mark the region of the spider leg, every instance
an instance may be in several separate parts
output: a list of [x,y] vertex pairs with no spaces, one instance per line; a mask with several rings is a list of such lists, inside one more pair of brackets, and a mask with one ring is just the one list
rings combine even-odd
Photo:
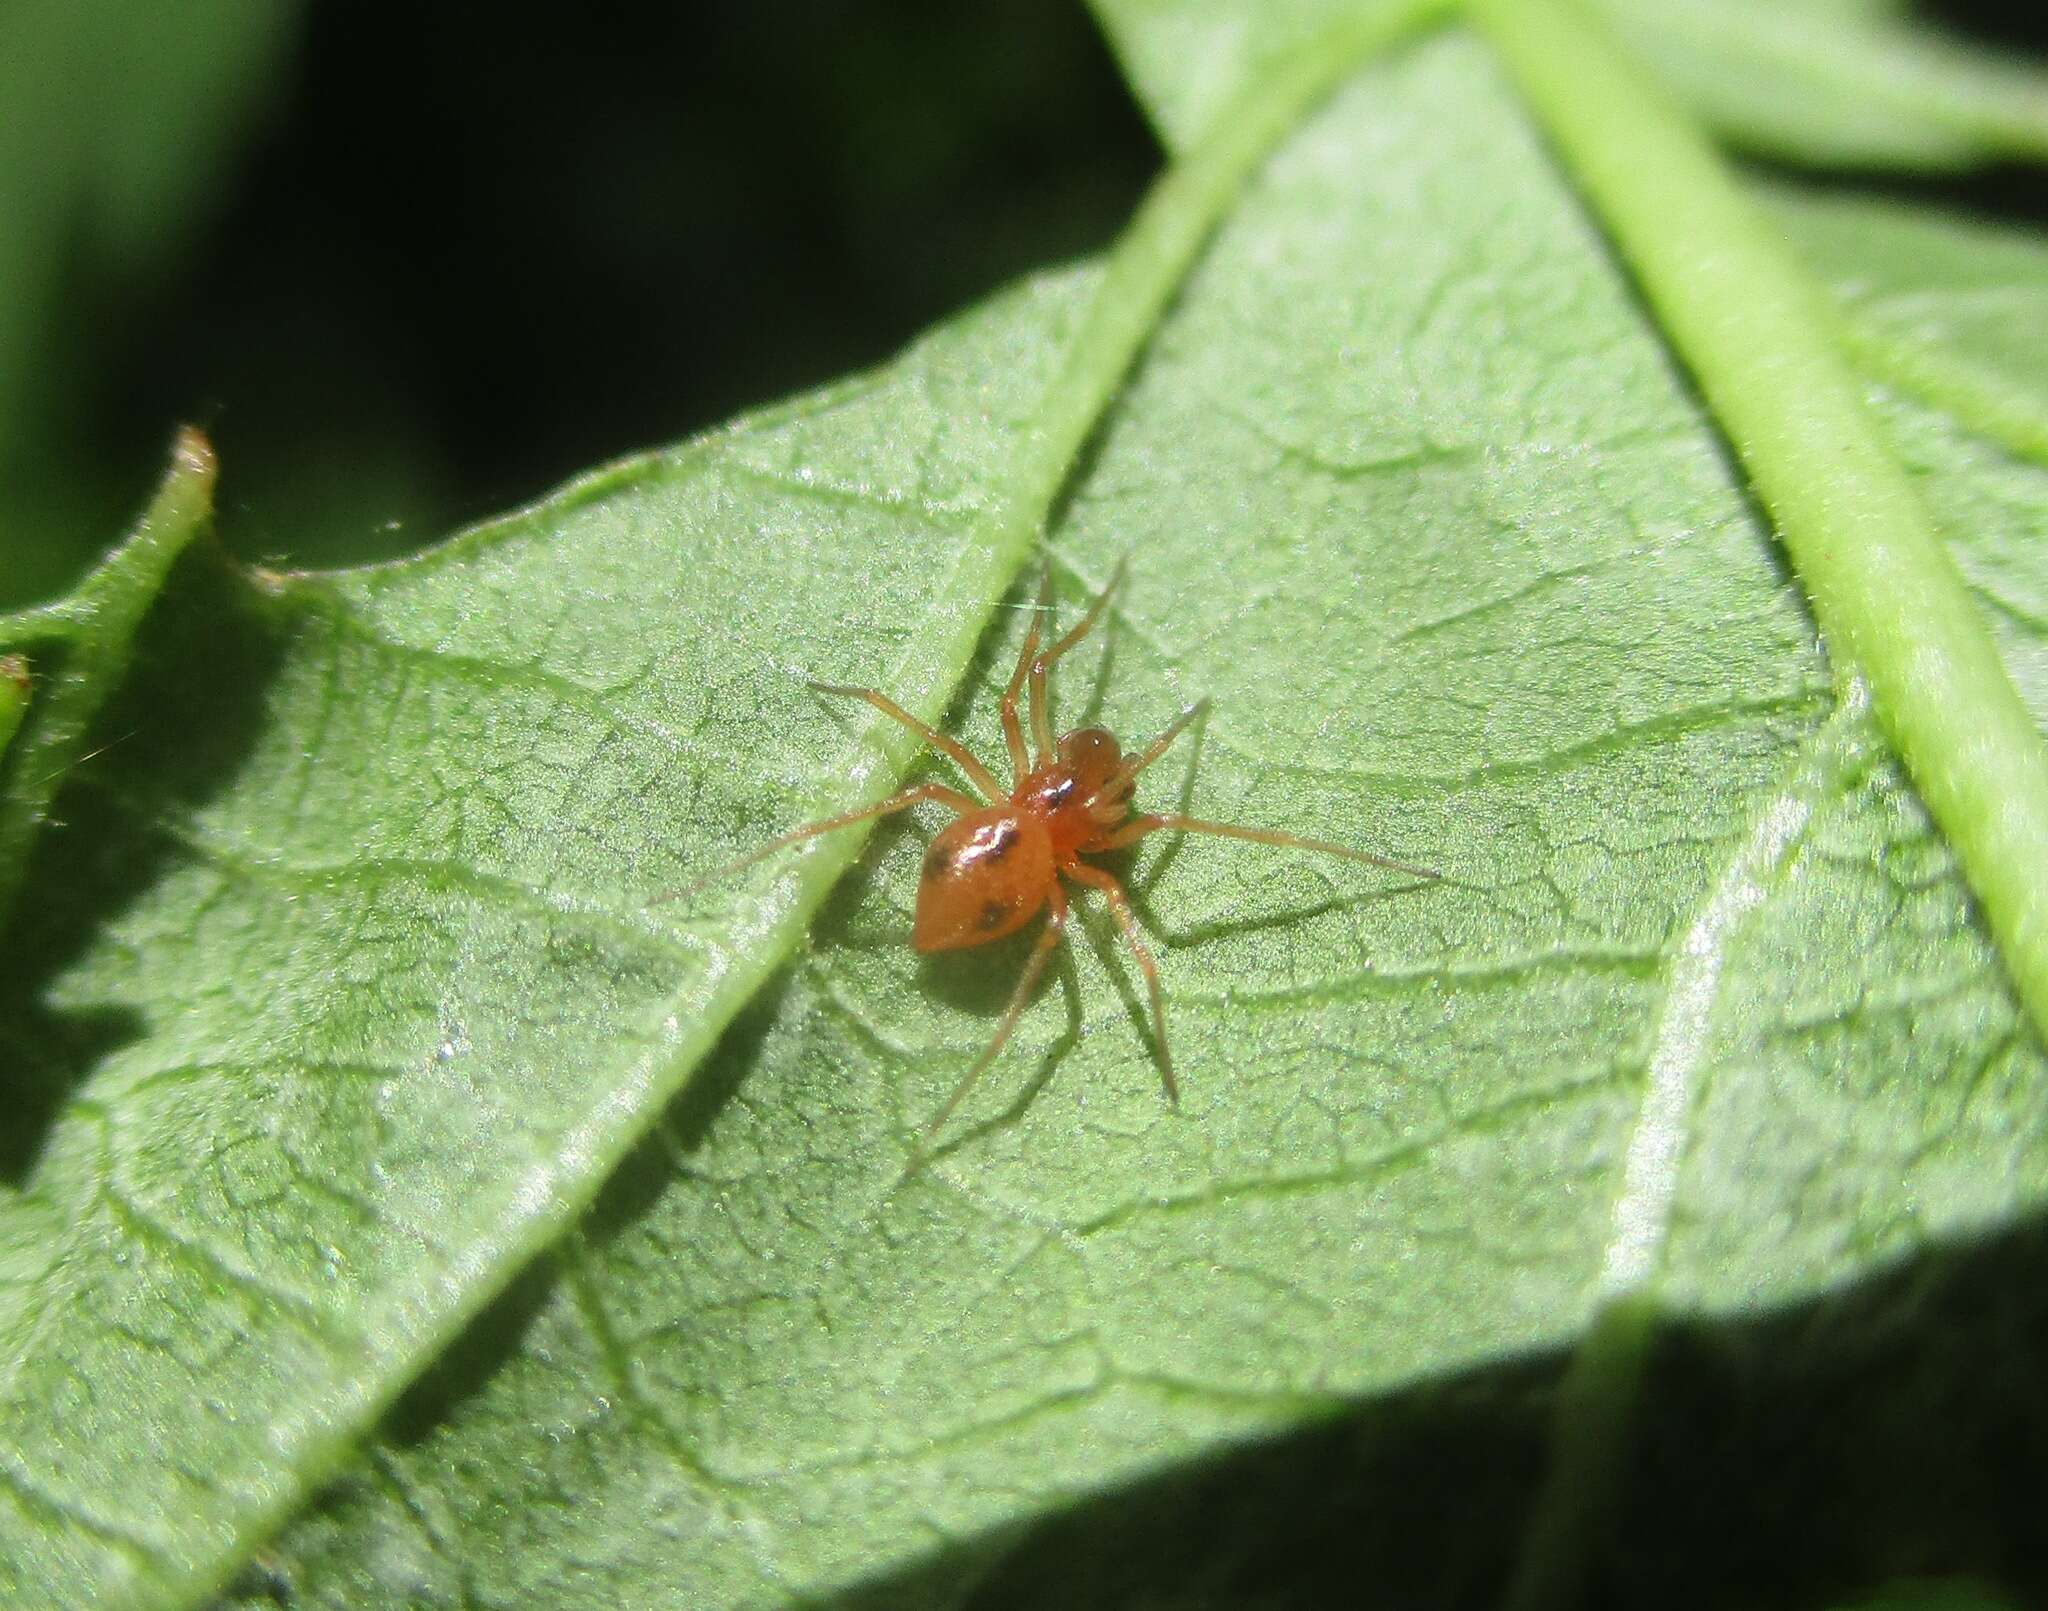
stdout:
[[807,679],[808,686],[817,691],[861,699],[918,734],[929,744],[949,756],[991,804],[1004,799],[1008,796],[988,769],[962,742],[929,726],[912,715],[895,702],[875,689]]
[[1049,616],[1052,598],[1052,577],[1049,559],[1042,572],[1041,584],[1032,622],[1001,704],[1001,717],[1005,741],[1013,772],[1014,784],[1020,785],[1031,767],[1019,714],[1018,698],[1040,645],[1042,624]]
[[1090,796],[1088,804],[1093,807],[1101,801],[1101,811],[1097,814],[1113,821],[1126,805],[1129,786],[1140,773],[1164,755],[1180,735],[1207,710],[1209,702],[1205,697],[1182,711],[1153,741],[1143,752],[1127,758],[1109,780]]
[[1434,881],[1443,876],[1437,871],[1357,849],[1276,830],[1199,819],[1174,813],[1150,813],[1137,816],[1121,827],[1088,843],[1090,853],[1122,848],[1155,831],[1174,830],[1218,836],[1324,853]]
[[873,806],[805,824],[716,869],[683,888],[658,897],[646,904],[650,907],[692,895],[709,884],[761,860],[780,849],[855,823],[893,813],[926,800],[938,801],[961,815],[980,809],[979,803],[960,791],[938,784],[921,784],[905,790]]
[[932,1139],[1006,1045],[1022,1016],[1030,996],[1053,951],[1063,936],[1068,914],[1068,902],[1055,879],[1049,892],[1049,918],[1025,963],[994,1036],[923,1129],[901,1180],[906,1180],[925,1163]]
[[1091,631],[1103,612],[1110,597],[1124,579],[1127,561],[1120,558],[1108,582],[1079,622],[1065,635],[1033,661],[1029,673],[1031,720],[1040,765],[1052,759],[1056,747],[1050,721],[1048,682],[1048,670]]
[[1168,1102],[1178,1107],[1179,1093],[1164,1022],[1162,993],[1156,962],[1144,939],[1122,883],[1107,871],[1083,862],[1069,860],[1060,870],[1078,883],[1099,890],[1104,894],[1147,983],[1152,1017],[1160,1055],[1162,1080]]

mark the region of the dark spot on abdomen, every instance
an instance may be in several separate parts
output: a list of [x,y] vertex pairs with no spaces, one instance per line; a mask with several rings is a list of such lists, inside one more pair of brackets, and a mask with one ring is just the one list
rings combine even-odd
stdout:
[[997,900],[989,900],[983,907],[980,919],[981,929],[992,931],[1002,926],[1011,914],[1010,904]]
[[928,851],[923,863],[923,876],[928,879],[934,879],[946,872],[950,864],[950,858],[946,848],[935,844]]

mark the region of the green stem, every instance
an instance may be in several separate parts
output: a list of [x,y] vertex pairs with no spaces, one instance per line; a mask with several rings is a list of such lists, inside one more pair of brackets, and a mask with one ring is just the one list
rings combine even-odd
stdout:
[[1551,1408],[1550,1468],[1532,1507],[1514,1575],[1503,1602],[1508,1611],[1535,1611],[1584,1601],[1591,1546],[1615,1506],[1626,1469],[1633,1418],[1656,1330],[1655,1299],[1643,1291],[1610,1298],[1592,1317],[1556,1387]]
[[216,462],[211,448],[199,433],[187,428],[177,436],[168,473],[134,533],[63,601],[0,618],[0,648],[19,651],[7,660],[34,680],[25,687],[15,682],[7,696],[24,695],[9,745],[0,741],[0,923],[4,921],[18,893],[34,843],[60,786],[78,762],[94,719],[129,667],[128,646],[177,558],[210,516]]
[[1877,716],[1955,852],[2037,1032],[2048,1033],[2048,753],[1907,476],[1884,444],[1834,338],[1834,318],[1824,294],[1801,270],[1713,150],[1594,25],[1561,0],[1471,0],[1470,11],[1502,55],[1590,203],[1600,215],[1748,471],[1805,588],[1838,666],[1867,680]]

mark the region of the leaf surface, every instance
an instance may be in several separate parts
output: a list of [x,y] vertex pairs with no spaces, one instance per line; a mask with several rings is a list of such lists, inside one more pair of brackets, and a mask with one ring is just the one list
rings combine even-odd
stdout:
[[876,681],[902,662],[903,622],[955,607],[941,589],[1074,300],[1049,290],[1023,297],[1039,315],[978,322],[874,379],[666,455],[598,474],[545,504],[402,567],[256,584],[190,567],[151,619],[123,700],[102,725],[133,736],[70,774],[64,833],[46,833],[11,936],[9,1064],[29,1103],[9,1150],[26,1192],[0,1212],[1,1601],[160,1600],[208,1573],[230,1542],[296,1493],[371,1405],[419,1369],[560,1195],[595,1190],[605,1138],[696,1026],[703,1000],[777,913],[775,899],[725,897],[708,917],[644,904],[796,815],[818,786],[883,766],[801,687],[803,669]]
[[2024,460],[2048,465],[2048,285],[2042,274],[2040,241],[2022,232],[1881,202],[1789,189],[1771,193],[1774,213],[1809,265],[1838,295],[1851,351],[1872,373],[1923,399]]
[[[607,496],[673,479],[700,493],[729,473],[722,442],[593,476],[545,509],[396,568],[339,578],[216,575],[155,623],[174,645],[135,654],[157,750],[136,749],[157,791],[121,789],[118,765],[68,780],[141,825],[145,847],[121,868],[112,831],[55,841],[57,898],[32,900],[10,1029],[20,1116],[6,1164],[29,1185],[0,1227],[0,1406],[24,1463],[7,1490],[24,1530],[6,1566],[23,1597],[166,1602],[205,1592],[326,1473],[353,1437],[516,1270],[569,1225],[737,1011],[785,957],[862,835],[807,844],[792,876],[680,937],[609,877],[659,865],[679,824],[686,856],[724,825],[649,804],[661,759],[695,805],[707,770],[746,800],[774,785],[752,740],[767,702],[750,697],[726,758],[716,758],[720,653],[745,648],[754,679],[771,674],[761,655],[806,641],[795,623],[836,620],[858,639],[870,618],[825,603],[872,590],[891,536],[913,539],[898,574],[923,590],[883,677],[912,709],[936,718],[1109,396],[1245,173],[1359,55],[1414,24],[1426,4],[1381,6],[1245,93],[1237,115],[1148,198],[1068,332],[1055,317],[1051,378],[987,356],[936,366],[943,399],[973,399],[958,442],[954,406],[927,406],[928,433],[906,440],[920,370],[884,416],[816,410],[852,433],[817,451],[740,429],[739,481],[764,491],[817,485],[825,508],[884,513],[871,543],[832,528],[839,583],[778,590],[800,553],[759,520],[743,525],[746,564],[705,570],[687,532],[730,533],[747,500],[669,511]],[[166,855],[204,870],[168,935],[116,941],[143,976],[86,982],[82,1002],[51,978],[88,939],[96,880],[102,917],[121,905],[116,872],[149,883]],[[859,751],[812,774],[826,811],[879,801],[911,749],[901,729],[870,716]],[[158,1130],[224,1136],[254,1098],[286,1106],[245,1139],[258,1181],[192,1181]],[[97,699],[129,657],[121,633],[82,633],[76,684]],[[226,1340],[251,1361],[231,1406],[209,1392],[225,1352],[176,1348],[160,1327]],[[162,698],[151,653],[192,670],[207,718],[186,722]],[[607,869],[596,895],[564,889],[581,876],[561,851],[581,826]],[[660,656],[680,602],[705,624],[682,676]],[[57,1414],[55,1384],[103,1381],[138,1389]],[[274,990],[256,1002],[209,971],[231,954]],[[771,591],[783,607],[754,638],[728,618]],[[982,447],[982,487],[947,454],[970,438]],[[309,1194],[333,1209],[312,1228],[282,1223]],[[468,697],[420,698],[427,667]],[[596,526],[565,531],[551,516],[601,507]],[[630,632],[582,589],[624,612],[657,611]],[[192,960],[168,979],[149,970],[184,946]],[[1013,416],[1000,387],[1036,382]],[[97,1413],[146,1440],[98,1436]],[[582,679],[552,669],[556,650],[576,656]],[[562,777],[598,792],[566,801]]]
[[[911,709],[936,718],[1111,392],[1246,172],[1359,55],[1410,27],[1429,7],[1404,0],[1378,8],[1245,93],[1237,115],[1142,206],[1090,297],[1019,334],[1021,351],[909,369],[882,415],[816,404],[822,439],[740,429],[676,455],[592,475],[549,505],[404,565],[342,577],[214,574],[160,612],[131,682],[157,743],[133,752],[156,791],[122,789],[119,763],[70,780],[105,804],[100,832],[55,840],[54,898],[29,902],[12,1060],[28,1108],[8,1162],[31,1187],[0,1227],[0,1406],[25,1466],[6,1491],[25,1527],[5,1584],[31,1599],[180,1601],[207,1590],[324,1475],[358,1431],[526,1261],[567,1228],[737,1011],[785,958],[862,835],[806,844],[791,875],[677,934],[648,898],[614,883],[718,836],[707,773],[741,806],[775,783],[755,738],[770,701],[716,682],[722,654],[745,648],[754,681],[775,674],[762,655],[812,641],[859,659],[818,621],[889,640],[831,597],[882,604],[872,578],[891,561],[916,598],[883,677]],[[119,934],[114,977],[53,982],[131,881],[151,882],[164,860],[196,871],[167,933]],[[879,801],[911,749],[902,730],[871,715],[859,745],[811,774],[827,811]],[[263,1100],[284,1106],[244,1137],[256,1179],[192,1179],[175,1142],[223,1135]],[[731,476],[763,493],[802,488],[801,535],[836,547],[816,566],[737,498],[690,503]],[[190,667],[207,719],[185,721],[152,678],[161,665]],[[682,673],[662,655],[676,619],[702,622]],[[208,1392],[229,1353],[250,1360],[231,1405]],[[136,1308],[182,1338],[189,1327],[221,1348],[191,1354],[131,1317]],[[706,567],[695,536],[739,544],[740,562]],[[225,955],[247,961],[259,998],[218,977]],[[121,866],[113,822],[138,823],[143,847]],[[626,496],[671,483],[688,493],[673,509]],[[126,647],[106,642],[89,675],[102,687]],[[730,619],[774,593],[755,637]],[[1029,369],[1035,341],[1060,357],[1049,378]],[[307,1197],[333,1209],[309,1229],[293,1218]],[[73,1383],[85,1398],[53,1416],[55,1386]],[[1022,381],[1029,401],[1008,413],[1002,387]],[[656,612],[632,631],[604,610]],[[986,483],[948,455],[975,448]],[[420,697],[437,676],[467,697]],[[820,529],[813,498],[848,520]],[[100,1437],[98,1415],[142,1438]],[[595,890],[575,853],[602,866]]]
[[[1734,1317],[1839,1291],[1895,1259],[2037,1214],[2048,1179],[2038,1053],[1939,840],[1858,708],[1837,706],[1805,612],[1705,416],[1482,47],[1451,35],[1371,71],[1305,126],[1244,196],[1110,417],[1050,535],[1068,611],[1128,551],[1134,577],[1099,648],[1070,670],[1065,702],[1135,734],[1214,694],[1190,805],[1430,861],[1450,876],[1430,890],[1250,847],[1154,844],[1133,866],[1162,962],[1188,1105],[1164,1109],[1132,979],[1099,915],[930,1170],[898,1185],[910,1139],[990,1031],[1016,948],[919,965],[903,945],[920,841],[890,829],[572,1241],[482,1319],[330,1495],[250,1565],[251,1603],[739,1604],[871,1589],[885,1603],[956,1601],[973,1582],[1062,1586],[1063,1552],[1017,1538],[1230,1458],[1235,1447],[1577,1346],[1616,1262],[1654,1258],[1672,1311]],[[608,472],[412,563],[323,577],[244,579],[181,565],[101,731],[136,736],[67,769],[63,831],[41,834],[10,942],[5,1044],[29,1102],[0,1240],[0,1599],[155,1604],[219,1578],[567,1210],[664,1088],[712,979],[794,909],[769,873],[651,912],[644,905],[894,764],[799,675],[947,687],[931,642],[979,624],[951,585],[1041,434],[1034,408],[1096,283],[1084,270],[1034,283],[937,333],[888,370]],[[1918,392],[1880,399],[1902,459],[1925,486],[2040,716],[2043,473]],[[983,750],[1021,615],[1004,612],[955,717]],[[1903,262],[1877,223],[1811,232],[1845,277]],[[1485,1569],[1528,1499],[1509,1472],[1502,1524],[1472,1531]],[[1263,1512],[1241,1504],[1204,1549],[1248,1551]],[[1913,272],[1936,304],[1947,287],[1932,245]]]
[[[1595,0],[1600,11],[1701,119],[1730,140],[1770,156],[1805,164],[1942,170],[2004,160],[2039,160],[2048,150],[2048,75],[1992,51],[1966,46],[1929,26],[1904,22],[1893,6],[1861,0]],[[1169,144],[1188,145],[1247,82],[1339,16],[1358,9],[1357,0],[1265,0],[1255,8],[1236,0],[1095,0],[1094,8]]]
[[1597,0],[1598,9],[1701,119],[1733,144],[1766,157],[1809,165],[1937,171],[2048,157],[2048,78],[2037,66],[1981,46],[1973,46],[1888,4],[1833,0]]
[[[920,842],[886,831],[783,982],[764,996],[577,1237],[390,1426],[354,1474],[265,1557],[250,1602],[281,1588],[309,1603],[751,1604],[843,1592],[884,1604],[957,1603],[974,1584],[1033,1603],[1116,1602],[1115,1583],[1062,1576],[1065,1551],[1125,1486],[1227,1462],[1245,1438],[1296,1436],[1333,1415],[1577,1345],[1617,1264],[1652,1259],[1670,1312],[1738,1318],[1836,1293],[1903,1257],[2025,1221],[2048,1194],[2041,1055],[1938,838],[1858,705],[1837,705],[1802,604],[1706,418],[1483,49],[1453,35],[1370,72],[1299,133],[1246,195],[1119,402],[1053,533],[1068,609],[1128,551],[1135,571],[1102,651],[1073,669],[1067,701],[1143,732],[1200,692],[1218,699],[1191,788],[1194,809],[1297,827],[1441,866],[1443,886],[1401,891],[1350,869],[1196,843],[1142,853],[1134,869],[1163,965],[1188,1104],[1166,1111],[1114,932],[1097,921],[934,1167],[898,1189],[905,1144],[985,1037],[1016,952],[921,965],[902,947]],[[1979,588],[2024,605],[2040,588],[2044,477],[1922,400],[1882,395],[1884,423]],[[984,314],[979,351],[1028,350],[1061,285]],[[1265,1512],[1238,1496],[1205,1525],[1201,1560],[1250,1558]],[[1015,620],[992,645],[958,721],[986,751]],[[2012,611],[2000,642],[2038,718],[2040,620]],[[1883,229],[1837,231],[1837,261],[1890,261]],[[1460,1531],[1483,1561],[1514,1542],[1507,1524]],[[832,751],[794,749],[797,776]]]

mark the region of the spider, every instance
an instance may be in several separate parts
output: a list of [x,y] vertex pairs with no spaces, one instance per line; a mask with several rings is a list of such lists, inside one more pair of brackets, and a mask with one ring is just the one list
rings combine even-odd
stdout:
[[[1048,914],[990,1041],[924,1128],[911,1167],[1010,1039],[1052,952],[1064,935],[1070,907],[1061,879],[1103,893],[1146,982],[1165,1096],[1177,1106],[1180,1092],[1167,1039],[1159,971],[1119,878],[1081,857],[1119,850],[1161,829],[1212,835],[1325,853],[1434,881],[1441,875],[1429,869],[1339,845],[1271,829],[1131,809],[1136,781],[1206,709],[1206,699],[1189,706],[1141,751],[1126,756],[1113,733],[1097,725],[1071,730],[1055,739],[1049,715],[1049,672],[1096,626],[1125,573],[1122,561],[1078,623],[1041,652],[1041,627],[1051,613],[1051,569],[1045,569],[1032,622],[999,708],[1012,779],[1009,789],[961,741],[927,726],[877,689],[807,680],[815,691],[863,700],[950,758],[982,799],[938,783],[918,783],[875,805],[798,826],[693,884],[683,895],[793,844],[930,801],[952,809],[957,818],[935,835],[923,859],[912,930],[912,946],[925,954],[975,947],[1016,933],[1045,908]],[[1031,748],[1027,746],[1019,696],[1028,688]]]

